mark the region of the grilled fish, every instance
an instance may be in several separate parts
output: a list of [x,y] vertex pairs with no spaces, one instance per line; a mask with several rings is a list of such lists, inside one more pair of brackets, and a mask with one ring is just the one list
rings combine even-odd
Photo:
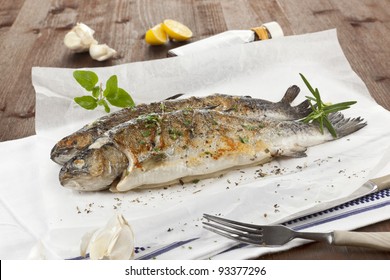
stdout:
[[[61,184],[66,187],[82,191],[93,191],[109,189],[122,192],[141,187],[153,187],[167,185],[186,178],[198,178],[198,176],[211,176],[215,173],[235,167],[267,162],[278,156],[304,157],[307,147],[335,139],[326,131],[322,135],[317,124],[307,124],[297,121],[284,121],[267,118],[256,118],[232,115],[214,110],[185,109],[172,112],[146,115],[133,119],[114,128],[107,132],[86,149],[67,162],[62,168],[59,176]],[[361,118],[351,119],[345,119],[343,115],[339,113],[331,116],[330,121],[333,125],[339,138],[357,131],[366,125]]]
[[141,104],[132,109],[126,108],[108,115],[101,117],[94,122],[85,126],[71,135],[65,137],[54,146],[51,151],[51,159],[55,162],[62,165],[74,156],[80,151],[91,144],[105,132],[114,127],[122,123],[141,115],[156,112],[161,113],[174,111],[186,108],[191,108],[195,109],[204,108],[211,108],[218,111],[223,111],[233,115],[241,115],[255,117],[260,117],[265,116],[283,120],[293,120],[302,118],[308,114],[311,109],[308,102],[306,101],[294,107],[289,104],[295,99],[299,92],[299,87],[293,86],[286,91],[284,96],[280,101],[276,103],[260,99],[256,99],[248,97],[244,97],[216,94],[201,98],[191,97],[187,99],[169,100],[148,104]]

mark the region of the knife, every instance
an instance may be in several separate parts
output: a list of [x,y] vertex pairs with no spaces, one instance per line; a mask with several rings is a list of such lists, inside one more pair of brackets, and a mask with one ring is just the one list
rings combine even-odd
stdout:
[[[289,216],[283,220],[274,222],[277,224],[292,220],[301,217],[328,209],[344,203],[364,196],[370,194],[378,192],[385,189],[390,189],[390,174],[382,177],[371,179],[366,182],[359,188],[350,195],[348,196],[315,206],[307,210],[302,211],[297,213],[292,216]],[[188,243],[188,244],[194,241],[199,239],[201,237],[196,237],[191,239],[184,241],[175,242],[161,247],[151,252],[148,252],[137,257],[137,259],[152,259],[152,258],[163,254],[178,247]],[[223,247],[223,250],[228,250],[227,248]],[[216,253],[217,256],[220,253]]]
[[295,213],[292,215],[275,222],[276,223],[282,223],[286,221],[291,220],[311,214],[315,213],[331,208],[367,195],[375,193],[386,189],[390,189],[390,174],[384,176],[376,178],[371,179],[366,182],[356,190],[352,193],[346,197],[341,198],[327,202],[322,203],[305,210]]

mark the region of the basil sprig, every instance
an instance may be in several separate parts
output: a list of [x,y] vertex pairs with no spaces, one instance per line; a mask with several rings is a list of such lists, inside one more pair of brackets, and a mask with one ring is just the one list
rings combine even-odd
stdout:
[[[314,121],[319,123],[321,133],[324,134],[324,125],[335,139],[337,137],[337,133],[328,118],[329,114],[350,108],[350,106],[356,103],[356,101],[350,101],[334,104],[329,105],[324,103],[321,99],[320,94],[318,88],[313,89],[313,88],[303,74],[299,73],[299,74],[307,87],[314,97],[306,96],[309,101],[312,111],[309,115],[301,120],[305,123],[310,123]],[[316,103],[312,104],[312,101]]]
[[110,109],[109,104],[120,108],[131,107],[131,108],[135,106],[134,102],[130,95],[123,89],[118,87],[118,83],[117,76],[113,74],[106,82],[106,86],[103,90],[103,84],[97,85],[99,80],[97,74],[92,71],[77,70],[73,72],[73,76],[80,85],[86,90],[92,94],[90,95],[84,95],[79,97],[75,97],[74,100],[76,103],[85,109],[89,110],[93,110],[98,106],[103,106],[106,112],[109,113]]

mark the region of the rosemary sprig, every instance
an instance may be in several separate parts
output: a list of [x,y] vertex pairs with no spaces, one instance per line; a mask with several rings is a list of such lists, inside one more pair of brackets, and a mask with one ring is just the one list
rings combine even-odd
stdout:
[[[329,105],[325,103],[321,100],[320,94],[318,88],[313,89],[313,88],[303,74],[299,73],[299,74],[307,87],[314,97],[306,96],[309,101],[312,111],[309,115],[301,120],[305,123],[310,123],[314,121],[319,123],[321,133],[324,134],[324,125],[335,139],[337,137],[337,133],[328,118],[329,114],[350,108],[350,106],[356,103],[356,101],[350,101],[333,104]],[[315,102],[313,105],[312,101]]]

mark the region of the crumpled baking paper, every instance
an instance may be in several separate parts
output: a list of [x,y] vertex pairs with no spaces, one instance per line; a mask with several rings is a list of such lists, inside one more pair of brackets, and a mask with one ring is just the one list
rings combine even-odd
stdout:
[[[191,55],[93,69],[103,82],[114,73],[118,76],[119,86],[129,91],[136,103],[158,101],[182,92],[186,96],[202,96],[218,92],[236,95],[247,95],[279,102],[288,87],[295,84],[301,87],[301,93],[293,104],[301,103],[309,93],[298,74],[303,73],[314,86],[319,88],[324,100],[333,103],[355,99],[358,103],[345,112],[346,117],[362,117],[369,123],[366,127],[352,135],[308,149],[306,158],[280,159],[264,165],[232,171],[221,177],[165,188],[118,193],[102,192],[83,193],[62,188],[58,180],[60,166],[52,162],[49,157],[50,151],[56,141],[104,114],[104,110],[86,111],[73,102],[73,98],[84,94],[83,90],[72,78],[73,69],[33,67],[32,79],[36,94],[36,135],[23,139],[1,143],[0,150],[2,157],[0,172],[2,183],[0,189],[1,226],[0,259],[46,258],[51,259],[73,258],[78,256],[81,237],[90,230],[104,225],[114,214],[121,213],[133,228],[137,245],[152,248],[179,241],[198,238],[197,247],[175,251],[168,256],[175,259],[198,258],[208,258],[227,248],[232,242],[202,229],[202,213],[215,214],[246,222],[268,224],[284,220],[301,211],[309,212],[311,208],[349,195],[368,179],[389,173],[388,159],[390,138],[390,113],[375,103],[361,79],[353,72],[338,43],[336,30],[320,32],[257,42]],[[237,249],[231,258],[244,258]]]

